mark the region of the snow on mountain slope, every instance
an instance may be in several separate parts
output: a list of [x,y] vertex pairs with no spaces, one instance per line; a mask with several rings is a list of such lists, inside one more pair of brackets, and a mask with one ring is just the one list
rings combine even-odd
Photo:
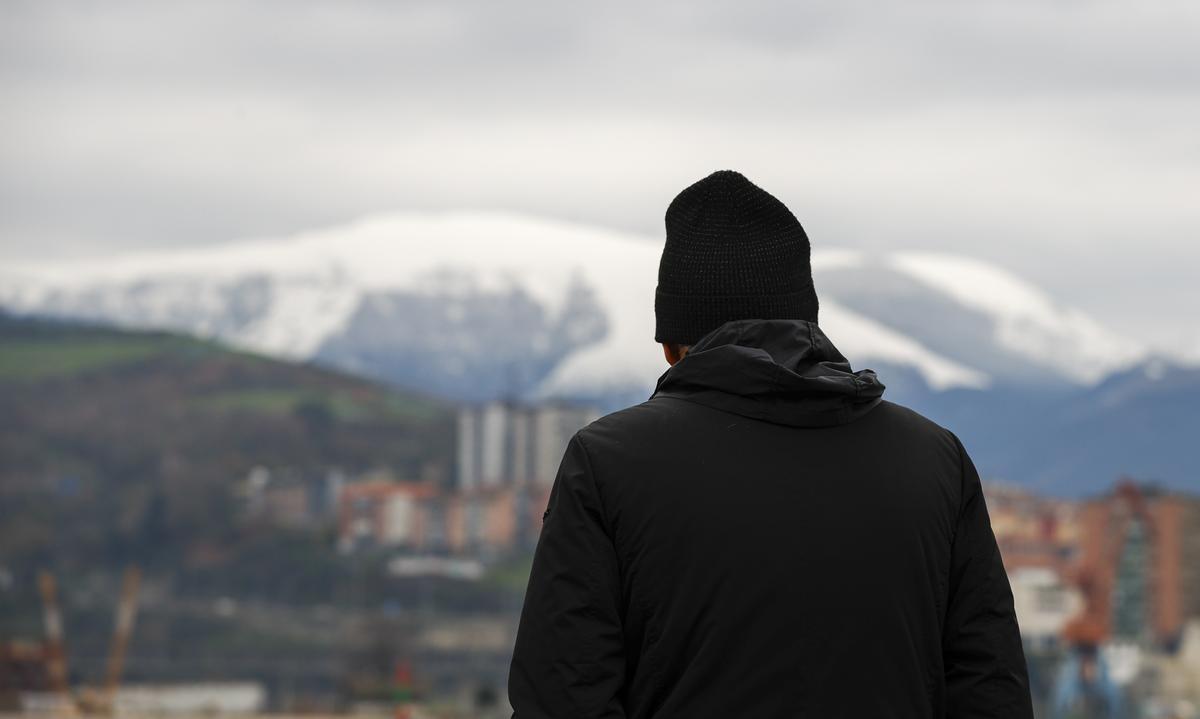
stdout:
[[[92,318],[132,326],[170,328],[218,338],[269,354],[326,361],[392,381],[457,391],[465,398],[495,392],[514,376],[526,376],[522,389],[536,395],[592,393],[602,388],[648,391],[667,364],[654,341],[653,299],[661,241],[577,224],[502,213],[391,213],[295,236],[54,266],[11,268],[0,282],[0,305],[11,311]],[[939,312],[970,312],[989,335],[985,339],[1077,381],[1094,381],[1134,351],[1079,313],[1059,308],[1035,288],[976,260],[912,253],[867,257],[857,251],[835,248],[814,250],[813,264],[822,301],[821,324],[855,367],[879,362],[913,368],[931,388],[985,387],[992,374],[957,355],[954,332],[933,350],[921,327],[937,325]],[[905,329],[847,304],[857,291],[856,274],[882,263],[889,273],[910,276],[932,289],[933,315]],[[826,292],[821,277],[841,272],[840,289]],[[469,387],[485,373],[491,378],[486,389]]]
[[[509,214],[393,214],[283,239],[256,240],[195,250],[148,253],[105,261],[12,269],[15,278],[0,285],[0,303],[14,311],[77,314],[138,325],[169,327],[220,336],[259,351],[299,357],[310,355],[327,337],[341,327],[368,293],[396,289],[434,293],[445,299],[518,289],[533,296],[550,316],[562,310],[573,275],[586,264],[588,275],[616,280],[602,284],[605,304],[618,312],[633,300],[624,292],[623,277],[657,259],[649,245],[602,230],[546,220],[530,220]],[[222,319],[241,312],[247,316],[232,329]]]
[[965,306],[976,309],[996,319],[995,339],[1013,352],[1027,355],[1077,377],[1085,383],[1095,383],[1113,371],[1130,366],[1146,356],[1145,348],[1117,337],[1092,319],[1075,309],[1062,307],[1036,287],[995,267],[971,258],[933,253],[901,252],[890,256],[890,263],[901,271],[945,293]]
[[820,322],[823,328],[828,327],[836,346],[847,357],[860,358],[916,368],[932,389],[941,390],[959,387],[983,389],[990,384],[989,376],[931,351],[913,339],[843,307],[827,297],[820,301]]

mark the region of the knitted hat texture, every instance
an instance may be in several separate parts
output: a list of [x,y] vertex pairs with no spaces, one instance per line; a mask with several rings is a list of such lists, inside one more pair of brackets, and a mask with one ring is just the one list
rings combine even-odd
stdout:
[[665,214],[666,240],[659,267],[655,299],[656,328],[655,341],[692,344],[730,319],[802,319],[817,322],[818,304],[811,273],[809,240],[798,220],[783,203],[736,172],[723,169],[685,188],[670,204]]

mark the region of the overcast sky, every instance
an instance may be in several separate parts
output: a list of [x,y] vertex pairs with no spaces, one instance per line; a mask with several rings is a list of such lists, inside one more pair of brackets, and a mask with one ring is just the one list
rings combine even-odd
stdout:
[[914,248],[961,252],[999,263],[1135,339],[1200,354],[1200,3],[1178,2],[781,2],[577,3],[537,2],[58,2],[0,3],[0,260],[74,257],[283,234],[394,209],[502,208],[595,223],[661,238],[663,210],[678,190],[714,169],[737,168],[790,205],[817,247]]

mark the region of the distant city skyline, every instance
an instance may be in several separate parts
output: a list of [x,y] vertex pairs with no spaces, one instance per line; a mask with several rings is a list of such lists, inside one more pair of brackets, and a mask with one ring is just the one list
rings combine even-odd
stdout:
[[1200,149],[1197,145],[1200,9],[1188,3],[1009,3],[801,6],[779,3],[577,7],[532,0],[514,4],[372,3],[205,4],[40,2],[7,4],[1,12],[0,261],[71,258],[286,235],[395,210],[508,210],[660,237],[664,207],[680,188],[717,168],[737,168],[789,204],[818,247],[951,251],[974,256],[1015,272],[1134,338],[1200,355],[1197,324],[1200,215]]

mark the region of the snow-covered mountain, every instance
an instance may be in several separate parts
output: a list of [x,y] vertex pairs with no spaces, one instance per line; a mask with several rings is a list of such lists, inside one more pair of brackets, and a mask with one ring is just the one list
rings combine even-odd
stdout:
[[[128,326],[181,330],[285,358],[317,361],[407,387],[464,401],[515,393],[531,398],[556,395],[592,400],[608,411],[644,400],[667,365],[654,336],[653,298],[662,240],[556,221],[495,213],[407,214],[387,215],[285,238],[48,266],[9,267],[0,272],[0,308],[10,312],[86,318]],[[1123,472],[1200,492],[1200,468],[1189,450],[1200,399],[1200,368],[1156,355],[1000,268],[967,257],[913,252],[881,254],[819,247],[812,255],[822,326],[856,368],[876,368],[887,387],[886,395],[957,431],[985,476],[1011,479],[1051,492],[1077,494],[1106,488]]]
[[[160,327],[220,338],[239,346],[286,358],[315,359],[357,372],[466,399],[512,392],[530,395],[621,396],[627,399],[646,394],[666,365],[654,341],[653,295],[661,240],[568,223],[501,213],[400,214],[385,215],[289,237],[56,265],[11,268],[0,277],[0,305],[8,311],[96,319],[134,327]],[[812,253],[823,327],[854,365],[898,368],[933,391],[1001,385],[1092,384],[1142,358],[1146,350],[999,268],[966,257],[912,252],[872,255],[850,250],[817,248]]]

